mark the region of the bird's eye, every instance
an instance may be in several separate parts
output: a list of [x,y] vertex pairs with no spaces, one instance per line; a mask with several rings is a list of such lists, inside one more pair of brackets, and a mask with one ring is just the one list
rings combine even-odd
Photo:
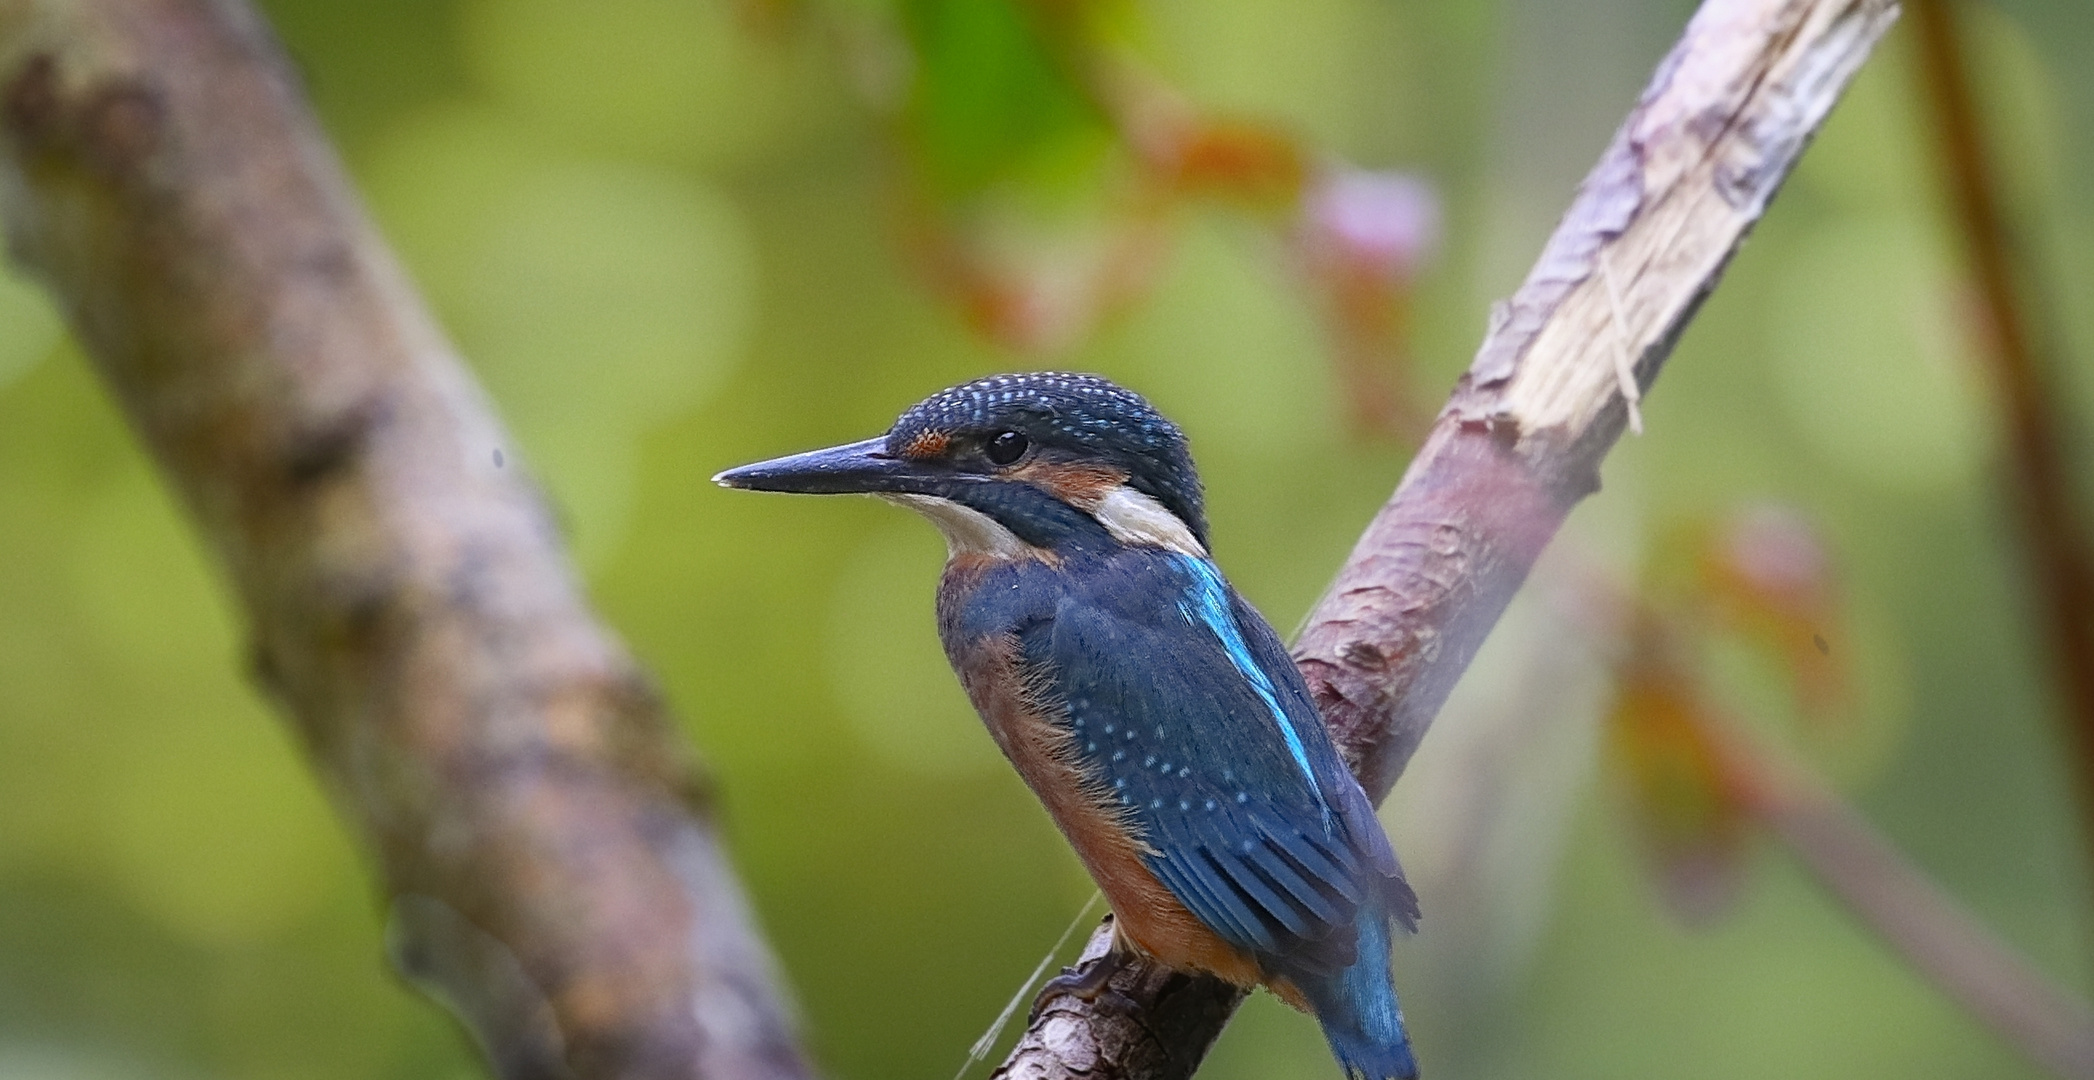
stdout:
[[987,456],[992,463],[999,466],[1009,466],[1022,457],[1029,447],[1029,440],[1024,434],[1014,431],[1004,431],[993,437],[988,443],[986,449]]

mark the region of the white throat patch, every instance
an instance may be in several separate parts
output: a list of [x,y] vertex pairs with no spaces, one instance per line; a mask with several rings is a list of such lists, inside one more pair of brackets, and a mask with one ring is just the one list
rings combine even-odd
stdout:
[[984,556],[996,559],[1038,557],[1040,550],[1023,541],[1008,529],[985,514],[950,500],[931,495],[882,493],[877,495],[879,499],[917,511],[937,526],[947,541],[949,558],[963,555]]
[[1183,521],[1150,496],[1123,484],[1111,490],[1091,511],[1096,520],[1117,540],[1124,544],[1158,547],[1200,558],[1205,558],[1208,553]]

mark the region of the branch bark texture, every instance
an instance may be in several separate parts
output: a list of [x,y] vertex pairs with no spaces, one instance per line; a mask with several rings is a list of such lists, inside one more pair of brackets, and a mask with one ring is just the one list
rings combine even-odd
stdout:
[[[1393,786],[1456,682],[1573,505],[1598,488],[1598,469],[1696,309],[1871,49],[1897,16],[1895,0],[1706,0],[1584,182],[1523,286],[1493,311],[1484,342],[1391,499],[1376,516],[1308,621],[1294,653],[1338,742],[1377,802]],[[1047,998],[998,1075],[1026,1080],[1054,1078],[1173,1080],[1191,1075],[1241,997],[1216,980],[1166,974],[1137,963],[1112,981],[1136,1008],[1096,1007],[1070,995]],[[1102,954],[1108,939],[1102,928],[1085,949],[1084,963]]]
[[339,806],[372,841],[392,908],[394,952],[404,971],[454,1006],[506,1077],[699,1077],[792,1080],[809,1075],[771,965],[709,822],[698,778],[646,676],[586,607],[548,514],[490,408],[365,218],[265,25],[241,0],[0,0],[0,203],[11,251],[47,284],[236,587],[252,631],[254,674],[282,703]]

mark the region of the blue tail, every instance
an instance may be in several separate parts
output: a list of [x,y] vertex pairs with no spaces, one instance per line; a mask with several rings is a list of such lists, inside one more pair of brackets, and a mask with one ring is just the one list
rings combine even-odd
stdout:
[[1390,937],[1388,916],[1369,905],[1362,908],[1359,918],[1358,957],[1353,965],[1331,976],[1296,981],[1310,1003],[1334,1054],[1349,1080],[1415,1080],[1418,1072],[1393,985],[1390,961]]

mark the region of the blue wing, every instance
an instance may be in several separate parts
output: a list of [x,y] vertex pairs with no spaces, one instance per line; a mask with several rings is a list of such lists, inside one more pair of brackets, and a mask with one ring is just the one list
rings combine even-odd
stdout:
[[1147,549],[1125,549],[1105,558],[1105,566],[1061,577],[1067,588],[1051,616],[1020,628],[1023,657],[1065,706],[1074,750],[1088,773],[1123,806],[1152,849],[1146,864],[1191,912],[1233,945],[1257,955],[1330,971],[1352,964],[1360,906],[1373,902],[1410,927],[1416,904],[1368,802],[1332,745],[1297,670],[1271,627],[1232,592],[1207,560]]

